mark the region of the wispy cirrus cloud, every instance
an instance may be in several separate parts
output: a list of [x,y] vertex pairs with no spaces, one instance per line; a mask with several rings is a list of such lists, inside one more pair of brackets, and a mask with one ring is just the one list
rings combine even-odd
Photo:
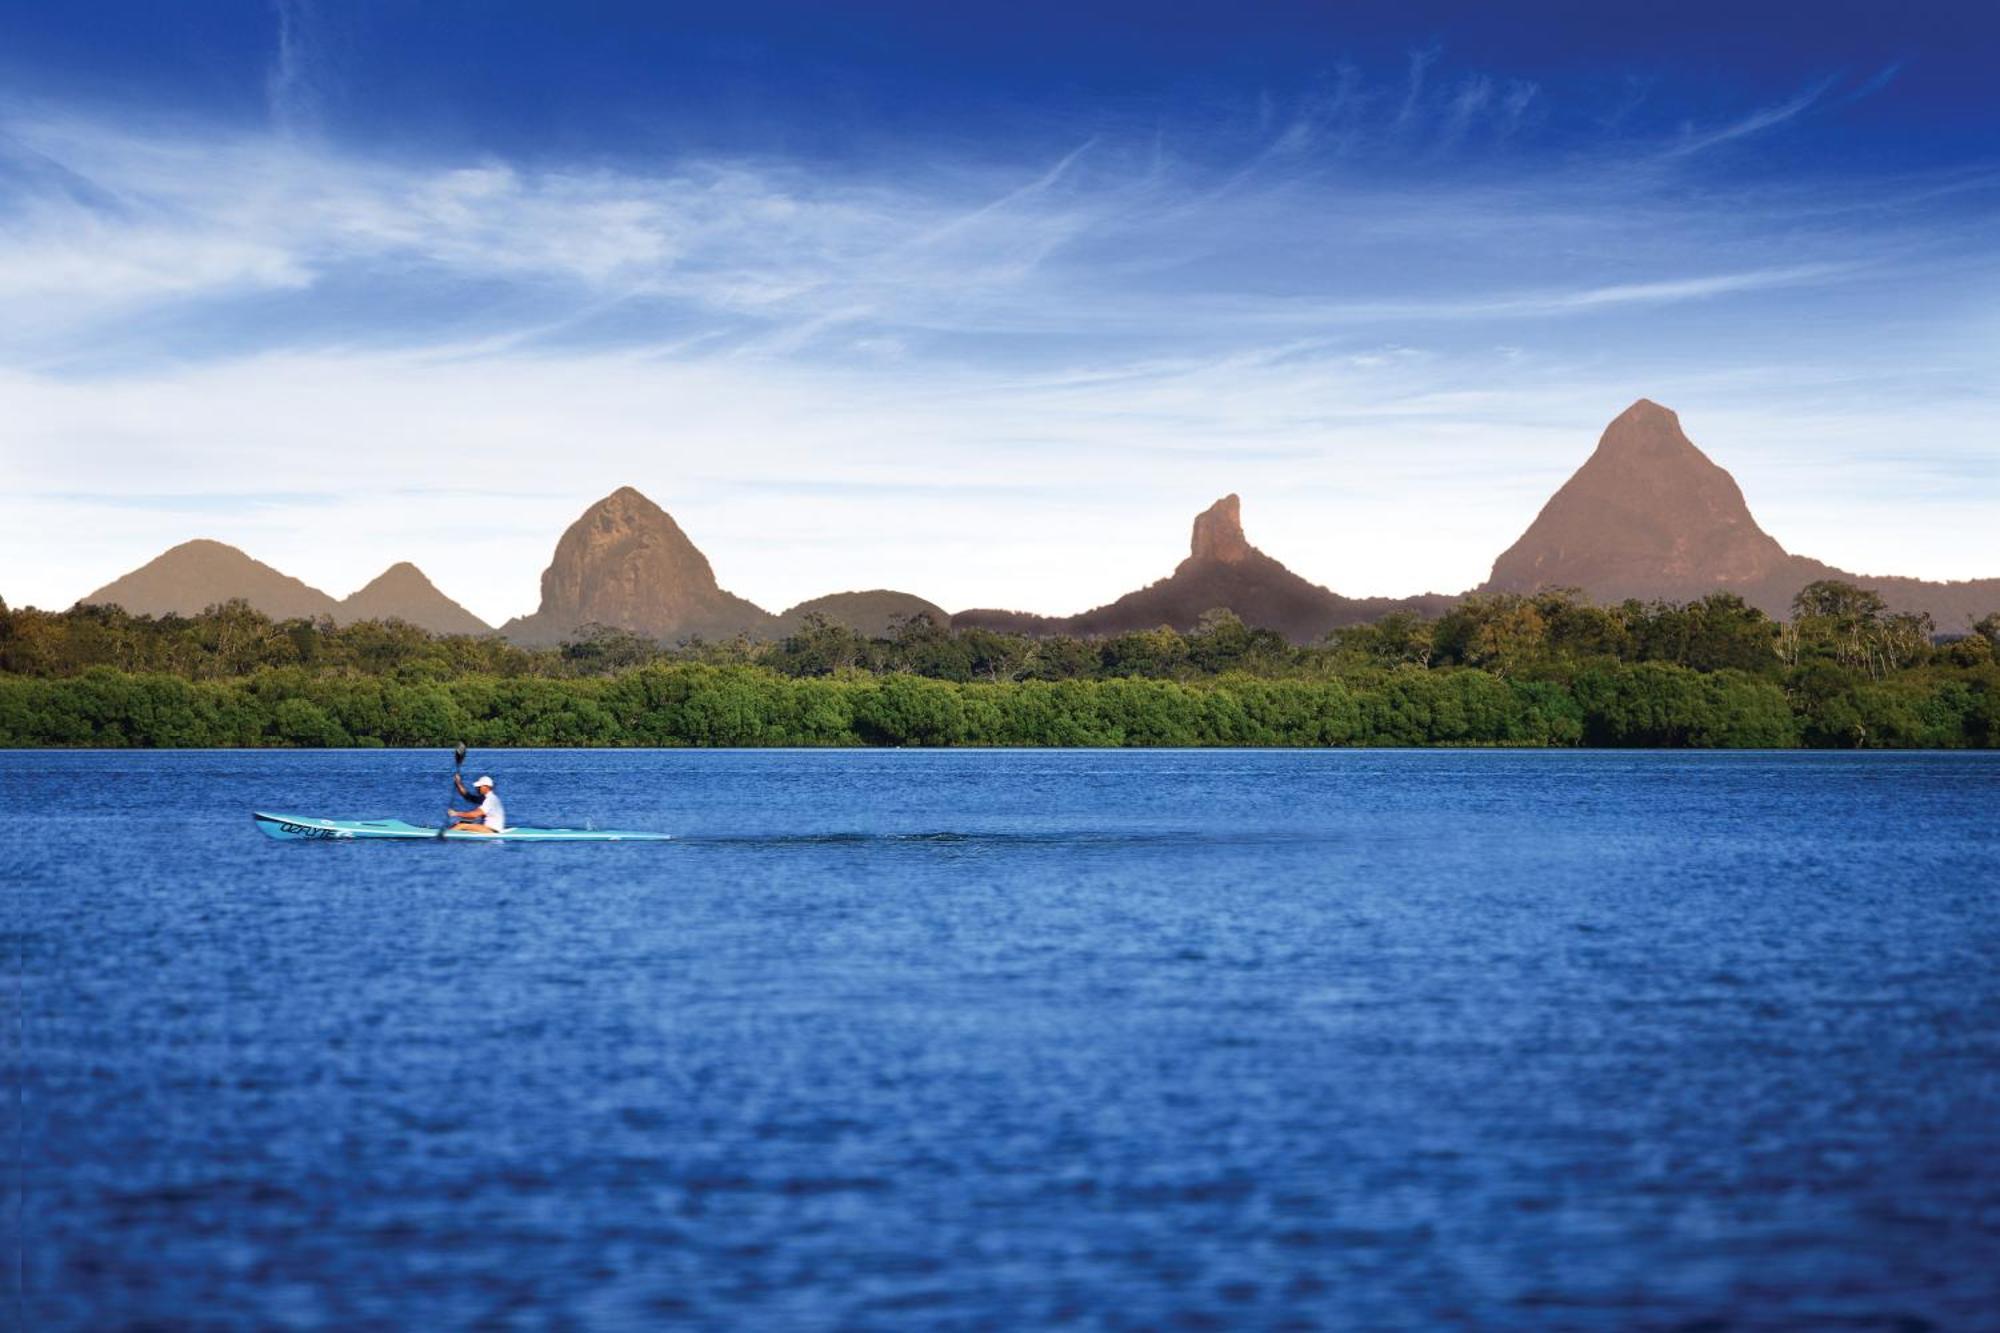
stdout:
[[317,129],[323,109],[324,57],[319,34],[319,14],[309,0],[273,0],[277,26],[276,47],[265,81],[266,94],[273,125],[282,133],[298,133]]
[[1810,284],[1840,277],[1860,266],[1852,262],[1784,265],[1746,271],[1668,278],[1654,281],[1613,284],[1551,293],[1529,293],[1470,308],[1482,314],[1534,313],[1680,302]]
[[[1871,240],[1828,227],[1775,240],[1759,234],[1760,218],[1790,205],[1774,198],[1691,208],[1614,160],[1511,180],[1271,176],[1261,154],[1247,175],[1137,156],[1092,137],[1042,165],[991,163],[942,171],[826,173],[796,163],[684,160],[655,170],[531,168],[498,160],[432,166],[373,160],[277,135],[141,136],[89,121],[13,123],[15,150],[61,168],[18,183],[0,229],[0,294],[17,312],[12,344],[42,364],[145,311],[162,338],[181,323],[226,333],[238,315],[260,342],[429,340],[448,316],[451,343],[562,333],[630,344],[682,344],[698,328],[709,350],[792,354],[839,332],[906,349],[950,339],[1082,333],[1160,339],[1163,309],[1204,321],[1179,333],[1221,342],[1233,332],[1213,322],[1240,314],[1248,331],[1301,316],[1338,322],[1576,314],[1841,279]],[[359,336],[342,304],[366,292],[382,314]],[[1461,103],[1461,121],[1487,105],[1491,92]],[[1820,254],[1798,263],[1801,241]]]
[[1833,79],[1822,79],[1786,101],[1758,109],[1731,122],[1705,130],[1697,130],[1691,125],[1685,127],[1679,140],[1666,151],[1669,156],[1684,157],[1776,128],[1804,114],[1821,102],[1833,85]]

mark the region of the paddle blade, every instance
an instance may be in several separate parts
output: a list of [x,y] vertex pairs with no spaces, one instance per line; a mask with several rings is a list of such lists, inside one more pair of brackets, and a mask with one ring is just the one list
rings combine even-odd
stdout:
[[455,764],[462,765],[466,757],[467,751],[467,745],[462,741],[456,744],[454,755]]

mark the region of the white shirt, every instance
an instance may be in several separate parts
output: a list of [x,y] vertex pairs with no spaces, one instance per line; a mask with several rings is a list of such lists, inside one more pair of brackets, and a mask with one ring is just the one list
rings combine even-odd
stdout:
[[506,816],[504,806],[496,791],[489,788],[477,808],[484,817],[484,826],[496,832],[504,831],[506,827]]

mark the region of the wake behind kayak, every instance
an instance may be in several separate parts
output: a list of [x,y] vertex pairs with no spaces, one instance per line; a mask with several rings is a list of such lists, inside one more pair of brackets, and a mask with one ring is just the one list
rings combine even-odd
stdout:
[[670,834],[632,831],[510,827],[501,832],[447,831],[415,825],[399,820],[343,820],[252,812],[256,827],[269,838],[284,840],[448,840],[496,842],[663,841],[672,839]]

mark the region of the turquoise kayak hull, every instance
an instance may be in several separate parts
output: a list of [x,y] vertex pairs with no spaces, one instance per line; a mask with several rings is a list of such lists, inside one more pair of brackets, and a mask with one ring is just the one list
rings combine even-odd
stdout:
[[401,820],[343,820],[252,812],[256,827],[268,837],[281,840],[455,840],[487,842],[605,842],[670,840],[672,835],[648,832],[538,828],[528,827],[510,828],[500,833],[446,832],[437,827],[416,826]]

